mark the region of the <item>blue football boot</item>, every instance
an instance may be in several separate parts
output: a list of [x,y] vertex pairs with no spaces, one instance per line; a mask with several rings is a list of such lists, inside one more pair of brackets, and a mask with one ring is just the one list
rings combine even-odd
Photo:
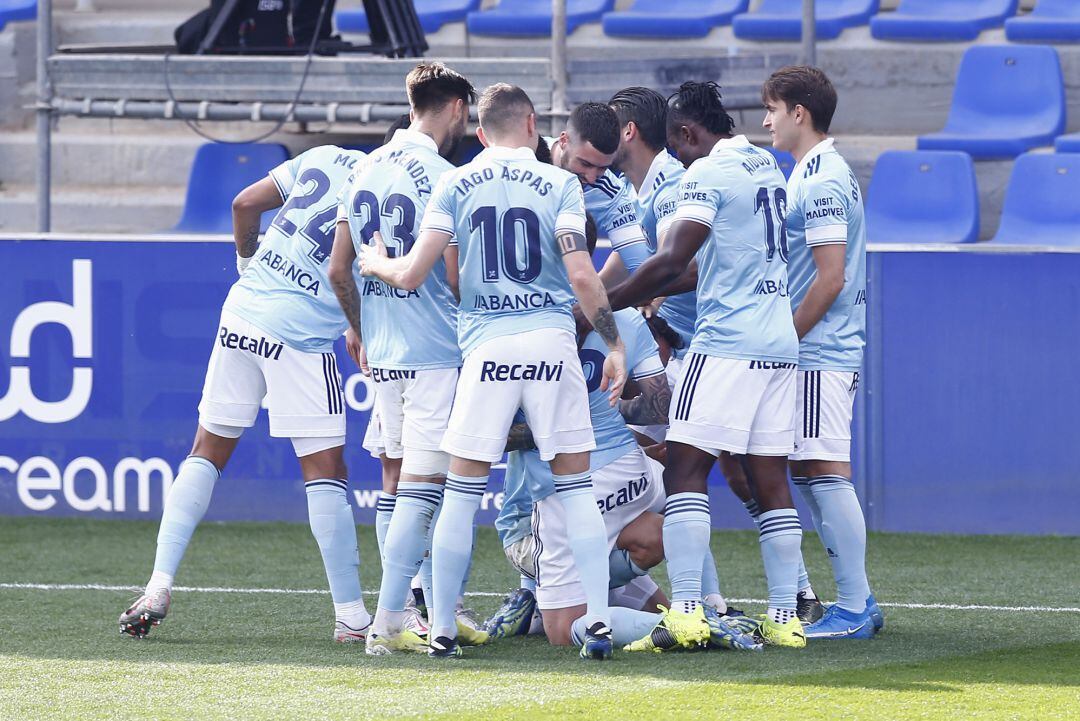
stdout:
[[875,635],[873,621],[868,611],[853,613],[833,604],[826,609],[821,619],[805,628],[805,635],[807,639],[869,639]]
[[580,658],[586,660],[606,660],[611,659],[613,651],[612,632],[602,621],[597,621],[590,626],[586,632],[580,651]]
[[492,639],[499,639],[528,633],[536,607],[536,598],[532,591],[524,588],[519,588],[506,596],[500,608],[487,620],[482,624],[481,628],[486,631]]
[[867,598],[866,603],[866,611],[870,614],[873,624],[875,633],[879,632],[883,629],[884,623],[884,618],[883,613],[877,603],[872,592]]

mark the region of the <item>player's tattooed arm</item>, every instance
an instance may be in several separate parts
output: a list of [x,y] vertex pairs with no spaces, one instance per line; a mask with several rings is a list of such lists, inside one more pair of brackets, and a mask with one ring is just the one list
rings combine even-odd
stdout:
[[620,401],[620,411],[627,423],[633,425],[667,424],[671,395],[671,391],[665,374],[659,374],[635,381],[641,393],[633,399]]
[[609,392],[609,403],[613,406],[619,401],[627,376],[625,347],[619,335],[615,320],[601,281],[587,253],[570,252],[563,255],[563,259],[571,286],[578,300],[583,314],[604,341],[609,350],[604,366],[600,388]]
[[356,256],[348,223],[343,220],[337,224],[328,273],[330,281],[349,326],[358,337],[362,337],[360,314],[361,299],[353,272]]
[[609,305],[605,304],[598,308],[594,316],[589,319],[592,324],[594,329],[601,337],[609,348],[613,348],[620,343],[617,326],[615,320],[614,315]]
[[519,423],[511,426],[508,436],[505,452],[536,449],[536,445],[530,429],[526,423]]
[[261,222],[261,213],[279,207],[285,202],[275,182],[268,176],[245,188],[233,199],[232,210],[234,239],[238,256],[245,258],[251,258],[256,251]]

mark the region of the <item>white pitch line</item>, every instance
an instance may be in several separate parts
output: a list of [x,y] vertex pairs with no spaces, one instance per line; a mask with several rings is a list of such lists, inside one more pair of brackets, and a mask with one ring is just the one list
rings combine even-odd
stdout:
[[[1003,606],[976,604],[906,603],[880,603],[880,607],[919,610],[979,611],[1006,612],[1014,611],[1058,613],[1080,613],[1080,607],[1024,606]],[[127,592],[140,592],[142,587],[134,586],[94,584],[62,584],[16,583],[0,583],[0,589],[57,591],[76,590]],[[326,590],[316,589],[203,587],[175,586],[173,590],[180,592],[207,593],[253,594],[303,595],[324,595],[330,593]],[[495,592],[467,592],[465,596],[499,598],[506,594]],[[731,598],[727,600],[735,603],[766,604],[768,600],[747,598]],[[365,591],[365,595],[377,595],[377,591]]]

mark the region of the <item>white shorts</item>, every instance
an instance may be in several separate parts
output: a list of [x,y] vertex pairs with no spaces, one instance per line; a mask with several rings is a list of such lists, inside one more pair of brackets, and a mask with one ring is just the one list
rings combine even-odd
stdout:
[[441,449],[454,456],[477,461],[496,462],[503,456],[508,433],[517,409],[523,410],[542,460],[550,461],[556,454],[586,452],[595,448],[586,386],[573,334],[566,330],[545,328],[515,335],[497,337],[478,346],[464,359],[453,408]]
[[270,436],[295,438],[336,437],[345,435],[345,403],[334,353],[310,353],[293,349],[252,324],[227,310],[222,310],[219,329],[210,359],[199,408],[200,422],[246,428],[253,426],[264,396],[267,400]]
[[794,431],[793,424],[796,389],[796,364],[723,358],[693,353],[687,356],[682,375],[672,396],[671,417],[667,440],[688,444],[717,456],[722,450],[733,453],[771,456],[788,456],[794,450]]
[[[362,448],[367,451],[372,457],[379,458],[386,454],[386,447],[383,438],[381,418],[379,412],[378,403],[374,401],[370,413],[368,423],[362,443]],[[373,385],[372,392],[377,394],[377,391]]]
[[[629,428],[651,439],[657,443],[663,443],[666,439],[668,428],[667,424],[653,424],[655,425],[642,426],[630,425]],[[681,374],[684,361],[682,357],[677,357],[672,354],[665,369],[669,390],[673,390]]]
[[795,418],[795,449],[790,458],[794,460],[824,460],[846,462],[850,461],[851,428],[853,404],[860,376],[858,371],[838,371],[816,370],[798,372]]
[[[646,511],[662,512],[665,501],[663,481],[663,466],[636,448],[592,474],[593,492],[604,519],[608,542],[608,552],[615,548],[617,538],[624,528]],[[536,538],[537,599],[540,609],[563,608],[585,603],[585,595],[567,538],[564,509],[557,493],[533,504],[533,531]]]
[[459,373],[459,368],[403,371],[372,368],[372,378],[376,389],[374,408],[377,412],[381,431],[381,445],[388,458],[402,458],[406,449],[438,451],[447,427]]

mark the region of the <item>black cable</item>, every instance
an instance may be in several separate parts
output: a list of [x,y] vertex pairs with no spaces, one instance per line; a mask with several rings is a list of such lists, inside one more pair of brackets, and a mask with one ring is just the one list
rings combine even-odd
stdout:
[[[227,140],[211,136],[200,128],[197,121],[183,115],[171,85],[169,73],[169,59],[175,53],[165,53],[163,66],[165,86],[169,100],[174,104],[176,116],[184,122],[188,128],[201,137],[209,141],[222,144],[241,144],[256,143],[266,139],[280,131],[288,121],[288,113],[270,130],[253,138],[240,140]],[[299,86],[293,100],[288,105],[294,109],[299,101],[309,76],[315,49],[319,40],[321,29],[330,0],[324,0],[322,4],[306,57],[306,62]]]

